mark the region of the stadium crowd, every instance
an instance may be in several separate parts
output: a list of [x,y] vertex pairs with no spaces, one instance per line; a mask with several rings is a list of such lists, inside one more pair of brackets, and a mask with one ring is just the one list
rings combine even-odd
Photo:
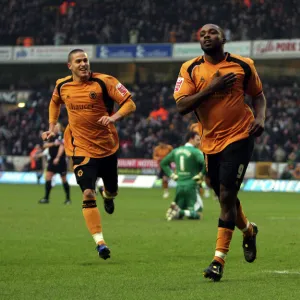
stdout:
[[[177,112],[173,96],[173,83],[167,84],[157,83],[155,84],[143,84],[128,86],[138,107],[136,113],[116,124],[120,138],[120,157],[127,158],[151,158],[153,147],[157,145],[159,141],[163,141],[176,147],[182,143],[182,139],[191,124],[197,121],[192,113],[182,118]],[[257,141],[252,159],[256,161],[300,162],[300,87],[296,83],[282,81],[269,83],[264,82],[264,89],[268,103],[268,107],[265,132]],[[51,95],[50,89],[33,93],[25,108],[21,108],[12,111],[7,115],[0,116],[0,155],[28,155],[37,142],[41,144],[40,133],[48,128],[48,106]],[[61,123],[66,126],[66,113],[63,107]]]
[[0,18],[0,45],[7,45],[25,44],[30,45],[96,44],[107,43],[141,43],[188,42],[197,41],[197,32],[204,23],[215,23],[215,20],[220,20],[219,25],[225,29],[225,35],[228,40],[246,40],[296,38],[300,36],[300,28],[297,24],[297,18],[300,13],[300,7],[297,0],[213,0],[209,1],[197,0],[176,0],[172,1],[160,0],[129,0],[125,1],[117,0],[105,0],[101,1],[89,0],[84,1],[68,0],[63,1],[51,0],[2,0],[0,4],[1,13]]

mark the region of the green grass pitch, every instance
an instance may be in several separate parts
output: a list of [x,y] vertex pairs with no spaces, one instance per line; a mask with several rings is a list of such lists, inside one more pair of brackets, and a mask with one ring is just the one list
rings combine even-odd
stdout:
[[214,252],[219,208],[218,203],[211,199],[205,199],[204,219],[200,221],[165,221],[164,216],[174,194],[173,189],[168,200],[162,199],[160,189],[120,189],[119,195],[116,201],[116,212],[112,215],[107,215],[104,211],[102,201],[98,198],[98,205],[101,211],[106,242],[111,249],[112,258],[106,261],[98,258],[94,243],[85,226],[81,210],[81,195],[78,186],[71,189],[73,204],[69,206],[63,206],[64,194],[62,189],[59,185],[52,190],[50,205],[38,205],[37,202],[43,194],[43,186],[9,185],[1,185],[0,214],[0,299],[57,299],[61,300],[72,299],[131,300],[166,299],[222,299],[226,300],[269,299],[300,299],[299,229],[300,219],[300,201],[299,194],[280,193],[241,193],[240,197],[249,219],[259,225],[258,246],[258,258],[252,265],[244,261],[241,245],[242,241],[241,233],[236,229],[227,260],[223,280],[217,284],[202,278],[202,271],[210,262]]

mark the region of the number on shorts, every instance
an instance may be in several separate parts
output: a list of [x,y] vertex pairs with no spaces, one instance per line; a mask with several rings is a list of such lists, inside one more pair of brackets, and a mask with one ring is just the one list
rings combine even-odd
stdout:
[[239,180],[242,176],[244,169],[244,165],[242,164],[240,164],[238,170],[237,177]]
[[180,157],[180,171],[185,171],[184,158],[184,157],[182,154]]

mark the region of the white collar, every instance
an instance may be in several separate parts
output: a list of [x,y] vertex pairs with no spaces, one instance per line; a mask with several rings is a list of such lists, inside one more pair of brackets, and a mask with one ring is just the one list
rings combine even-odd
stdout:
[[184,146],[194,147],[192,144],[187,142]]

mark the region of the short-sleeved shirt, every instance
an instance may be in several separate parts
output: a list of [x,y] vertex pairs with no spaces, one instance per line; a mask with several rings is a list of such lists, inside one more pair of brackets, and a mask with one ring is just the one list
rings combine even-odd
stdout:
[[[89,80],[86,82],[81,82],[73,81],[72,77],[68,76],[58,80],[51,100],[57,104],[65,104],[68,114],[68,125],[65,131],[64,138],[65,151],[68,156],[83,156],[95,158],[105,157],[111,155],[117,151],[119,146],[119,141],[117,132],[115,126],[111,122],[107,127],[96,122],[103,116],[109,116],[113,114],[114,106],[115,102],[120,106],[132,96],[129,92],[116,78],[105,74],[97,73],[91,73]],[[55,117],[50,115],[49,122],[56,122]]]
[[245,104],[245,93],[254,97],[262,93],[262,84],[253,63],[251,59],[236,55],[226,53],[226,58],[221,62],[215,65],[205,61],[204,56],[197,57],[184,63],[181,68],[175,87],[174,94],[175,101],[178,102],[185,97],[198,93],[208,87],[218,70],[221,76],[231,72],[237,74],[237,79],[235,83],[231,88],[220,91],[212,95],[201,103],[195,110],[195,113],[202,126],[202,131],[200,148],[206,154],[213,154],[221,152],[226,146],[234,142],[249,137],[248,129],[254,118],[253,114],[249,106]]
[[156,158],[158,162],[159,162],[173,150],[173,147],[170,145],[161,143],[161,144],[155,147],[153,153],[153,158],[157,157]]

